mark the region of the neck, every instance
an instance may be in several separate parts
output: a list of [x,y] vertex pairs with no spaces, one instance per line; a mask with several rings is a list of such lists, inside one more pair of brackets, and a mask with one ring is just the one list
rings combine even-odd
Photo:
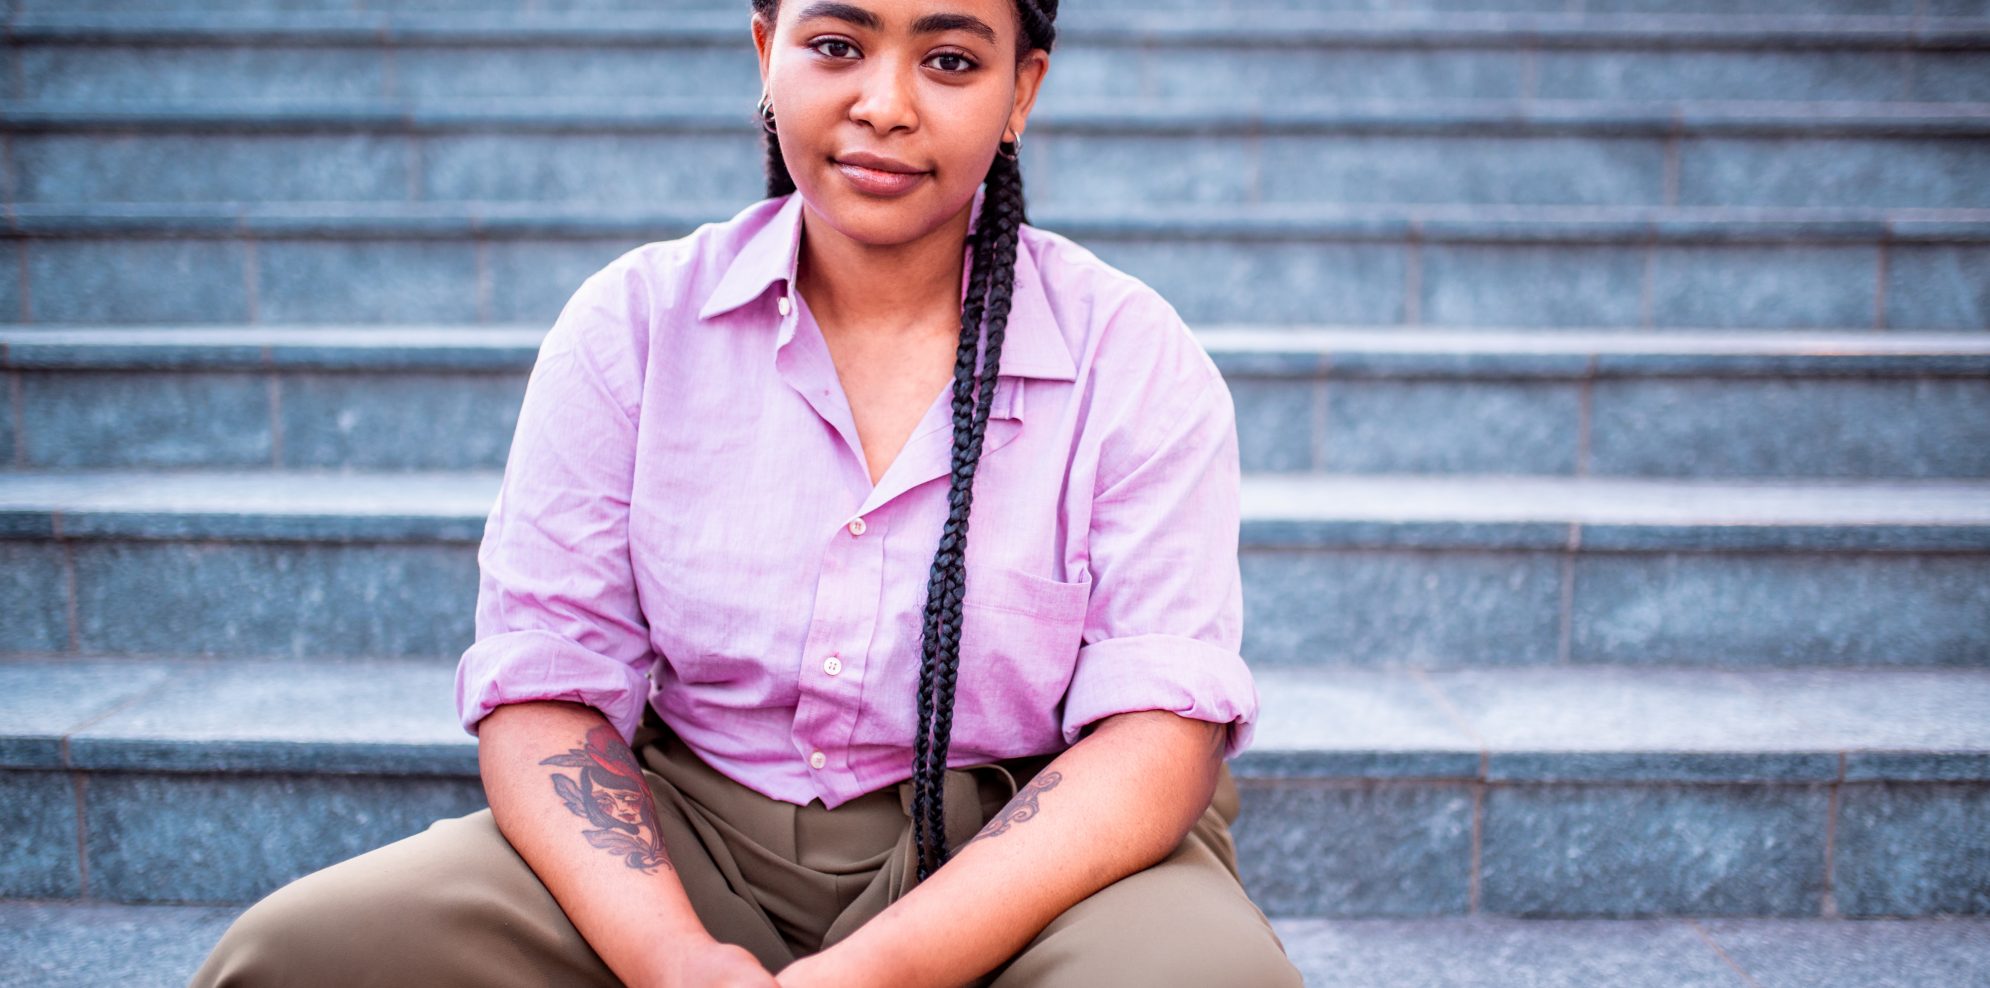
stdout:
[[931,334],[944,326],[949,336],[958,336],[970,204],[940,226],[909,242],[877,245],[857,241],[832,228],[804,204],[797,287],[823,331],[889,337]]

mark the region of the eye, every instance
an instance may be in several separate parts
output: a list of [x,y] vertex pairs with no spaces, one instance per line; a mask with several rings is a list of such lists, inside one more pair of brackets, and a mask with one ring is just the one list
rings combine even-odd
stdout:
[[[837,46],[854,49],[854,45],[845,39],[833,37],[826,37],[813,40],[807,43],[806,48],[820,52],[827,46]],[[831,55],[830,58],[841,60],[840,56]]]
[[948,51],[934,54],[933,59],[953,59],[964,64],[961,69],[942,69],[949,74],[965,74],[972,71],[977,67],[977,63],[963,53],[955,51]]

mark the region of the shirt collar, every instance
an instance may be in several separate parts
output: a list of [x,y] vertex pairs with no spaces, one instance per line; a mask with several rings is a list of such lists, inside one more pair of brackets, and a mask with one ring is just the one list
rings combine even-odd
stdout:
[[[802,199],[798,191],[773,200],[781,204],[749,233],[697,315],[703,321],[759,298],[771,286],[781,282],[783,293],[794,283],[802,228]],[[1019,239],[1010,307],[1001,356],[999,375],[1076,381],[1076,368],[1052,312],[1034,256]],[[986,185],[977,188],[968,221],[972,230],[987,193]],[[962,294],[971,272],[964,264]]]

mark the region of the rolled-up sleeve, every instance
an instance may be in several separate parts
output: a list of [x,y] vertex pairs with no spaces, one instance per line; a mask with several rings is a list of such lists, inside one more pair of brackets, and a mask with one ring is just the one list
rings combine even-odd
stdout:
[[455,687],[458,715],[465,730],[474,735],[482,719],[501,704],[546,699],[576,702],[598,709],[626,740],[632,739],[648,700],[646,676],[653,658],[646,620],[639,605],[628,536],[629,505],[635,461],[640,392],[637,333],[626,280],[609,268],[593,275],[574,293],[542,341],[525,389],[500,488],[486,522],[477,559],[480,576],[475,611],[475,641],[460,656]]
[[1242,591],[1238,554],[1240,515],[1240,471],[1233,399],[1222,376],[1211,367],[1201,383],[1143,403],[1137,417],[1147,424],[1144,452],[1134,452],[1131,467],[1101,479],[1104,485],[1094,496],[1089,542],[1092,587],[1082,644],[1064,702],[1061,729],[1067,743],[1074,743],[1090,723],[1119,712],[1166,709],[1185,717],[1231,725],[1224,757],[1233,758],[1252,743],[1259,697],[1241,651]]

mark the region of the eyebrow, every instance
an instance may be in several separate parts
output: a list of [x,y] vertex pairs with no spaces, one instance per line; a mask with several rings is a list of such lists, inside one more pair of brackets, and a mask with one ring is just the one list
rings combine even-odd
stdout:
[[[926,34],[957,30],[968,32],[984,39],[991,44],[999,43],[996,32],[985,22],[973,16],[959,13],[936,13],[922,16],[911,24],[912,34]],[[872,30],[881,30],[881,23],[875,15],[864,8],[835,0],[818,0],[800,11],[797,20],[805,20],[815,17],[824,17],[842,20]]]

